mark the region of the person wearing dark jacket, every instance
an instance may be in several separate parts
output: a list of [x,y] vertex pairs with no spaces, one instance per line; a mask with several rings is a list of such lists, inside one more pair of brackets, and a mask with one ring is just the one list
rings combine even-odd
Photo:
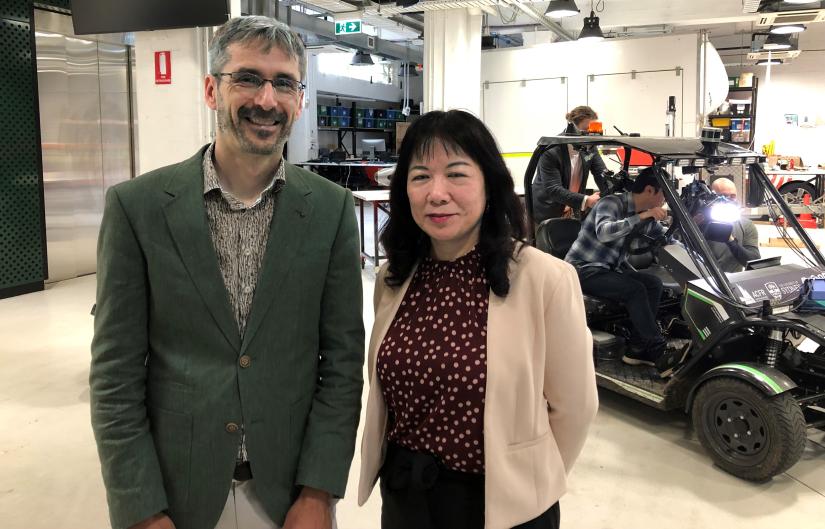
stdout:
[[[738,272],[743,270],[748,261],[760,259],[760,252],[758,246],[758,233],[756,227],[750,219],[743,217],[734,223],[731,235],[728,241],[722,242],[708,242],[721,270],[725,272]],[[713,192],[730,200],[737,201],[737,191],[734,182],[727,178],[719,178],[714,180],[711,187]]]
[[[584,194],[588,173],[599,179],[606,170],[605,164],[597,150],[578,150],[571,145],[557,145],[544,152],[540,159],[536,175],[532,183],[533,209],[534,220],[537,224],[549,218],[568,217],[581,217],[584,212],[594,207],[600,197],[598,192],[588,195]],[[588,106],[579,106],[570,111],[566,117],[568,124],[565,134],[575,134],[588,130],[591,121],[598,119],[596,112]]]

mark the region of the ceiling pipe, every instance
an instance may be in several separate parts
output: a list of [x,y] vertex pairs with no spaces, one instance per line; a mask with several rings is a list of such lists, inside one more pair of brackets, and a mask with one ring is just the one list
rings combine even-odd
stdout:
[[518,9],[534,20],[540,25],[555,33],[555,34],[559,36],[559,40],[566,41],[571,41],[576,40],[576,36],[569,32],[557,23],[548,19],[544,15],[544,14],[537,11],[530,5],[521,3],[517,0],[504,0],[504,2],[510,6]]
[[[335,35],[335,23],[327,21],[292,10],[292,29],[301,34],[311,33],[318,36],[354,49],[359,50],[375,55],[379,55],[399,60],[405,60],[408,56],[410,61],[414,61],[418,63],[423,63],[423,51],[420,46],[407,46],[364,34],[340,35]],[[280,11],[281,17],[286,18],[286,10],[291,8],[281,5]],[[374,46],[370,47],[367,42],[374,41]]]

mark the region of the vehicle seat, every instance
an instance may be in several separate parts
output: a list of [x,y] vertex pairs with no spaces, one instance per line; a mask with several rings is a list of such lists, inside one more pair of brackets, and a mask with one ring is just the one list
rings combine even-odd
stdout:
[[[577,238],[581,225],[579,219],[565,218],[553,218],[543,221],[538,227],[536,233],[536,247],[541,250],[563,260]],[[590,296],[583,294],[585,308],[587,316],[597,318],[621,313],[625,310],[620,304],[607,300]]]
[[637,255],[629,255],[627,260],[630,265],[639,272],[647,273],[656,276],[662,281],[666,297],[671,297],[681,293],[682,289],[669,272],[659,264],[654,262],[654,258],[651,252]]
[[542,251],[550,254],[560,259],[563,259],[572,246],[576,239],[580,230],[581,224],[578,219],[568,218],[552,218],[541,222],[536,231],[536,247]]

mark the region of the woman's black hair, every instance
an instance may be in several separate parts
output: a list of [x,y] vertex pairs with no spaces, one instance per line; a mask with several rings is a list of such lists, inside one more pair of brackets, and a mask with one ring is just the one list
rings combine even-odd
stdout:
[[434,149],[441,148],[467,155],[480,167],[484,177],[487,203],[482,217],[478,247],[488,283],[494,294],[503,297],[508,294],[510,285],[508,274],[509,261],[513,258],[517,241],[524,241],[526,233],[524,210],[514,190],[514,183],[491,133],[479,119],[464,110],[431,111],[414,122],[407,131],[400,147],[398,162],[390,186],[390,213],[388,221],[381,230],[380,240],[388,258],[388,272],[385,281],[388,286],[399,286],[406,280],[417,262],[431,254],[431,240],[416,223],[412,216],[407,189],[407,178],[412,159],[429,157]]

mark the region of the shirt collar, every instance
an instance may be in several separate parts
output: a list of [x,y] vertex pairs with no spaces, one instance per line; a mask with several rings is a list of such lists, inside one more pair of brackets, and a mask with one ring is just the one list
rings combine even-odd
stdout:
[[635,208],[635,204],[633,198],[632,192],[624,192],[625,209],[627,216],[631,216],[636,213]]
[[271,192],[276,193],[285,185],[286,177],[284,160],[282,159],[274,173],[273,177],[253,205],[248,207],[228,192],[222,188],[214,163],[213,155],[215,145],[213,142],[207,149],[204,154],[203,163],[204,185],[204,195],[216,190],[219,190],[221,194],[229,203],[232,209],[247,209],[258,205],[265,196]]

